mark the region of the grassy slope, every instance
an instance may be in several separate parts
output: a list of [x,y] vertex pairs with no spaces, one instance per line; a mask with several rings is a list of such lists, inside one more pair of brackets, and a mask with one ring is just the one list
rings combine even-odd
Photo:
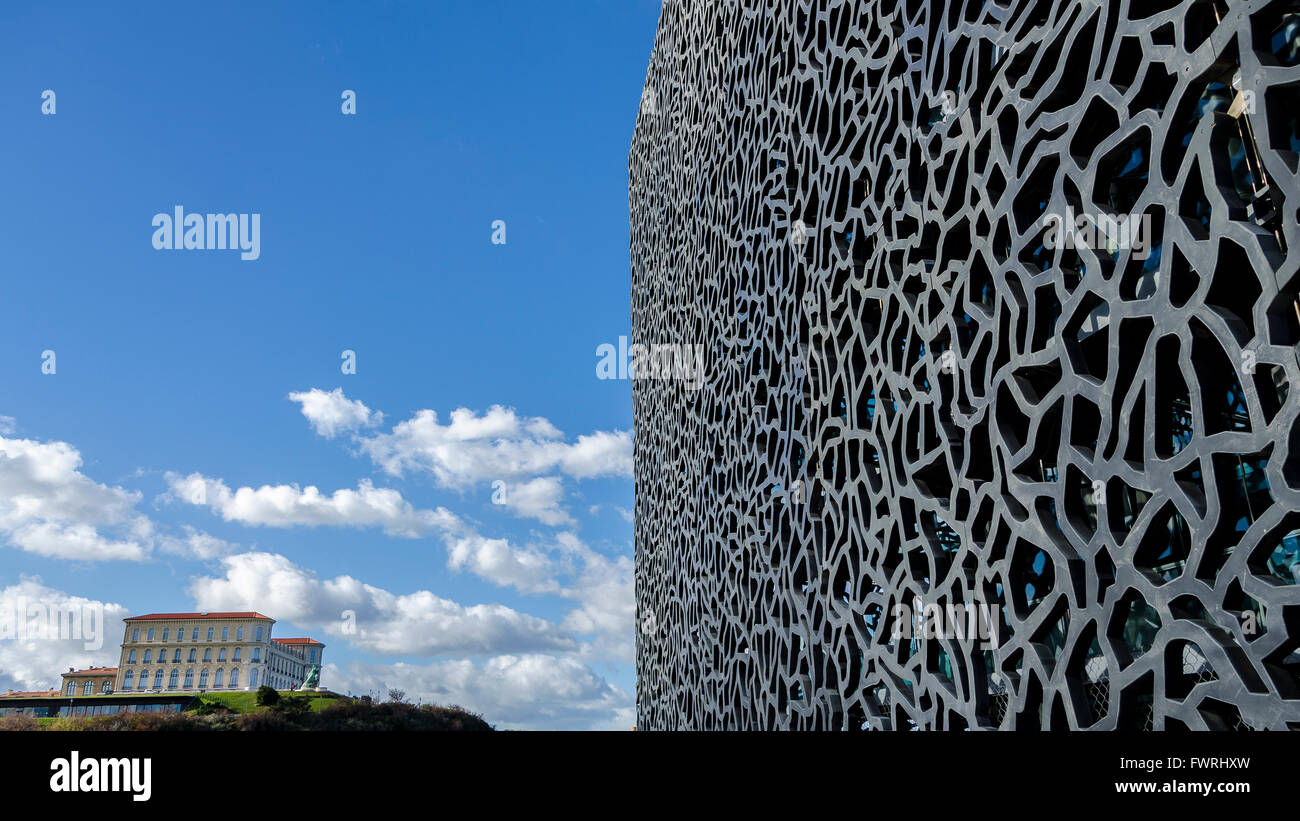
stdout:
[[[198,695],[200,703],[218,704],[236,713],[246,713],[269,709],[256,704],[256,692],[226,692],[222,693],[204,693]],[[337,694],[327,692],[313,693],[302,693],[295,691],[280,691],[281,698],[302,695],[311,698],[310,711],[317,712],[341,697]]]

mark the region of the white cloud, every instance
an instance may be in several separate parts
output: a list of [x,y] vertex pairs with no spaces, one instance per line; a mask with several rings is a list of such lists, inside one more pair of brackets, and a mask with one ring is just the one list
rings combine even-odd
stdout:
[[435,410],[423,409],[385,433],[363,434],[359,429],[378,424],[384,416],[358,400],[348,399],[340,387],[328,392],[317,388],[290,394],[318,434],[329,439],[344,431],[353,432],[352,441],[379,467],[391,476],[401,477],[409,471],[430,473],[439,487],[462,490],[484,482],[494,482],[493,501],[518,516],[532,518],[550,526],[576,526],[576,522],[563,506],[564,480],[551,474],[559,472],[581,480],[606,476],[632,477],[632,440],[631,431],[596,431],[566,442],[563,433],[544,417],[521,417],[514,409],[495,404],[481,415],[467,408],[453,409],[444,425]]
[[51,558],[97,560],[142,560],[149,549],[144,544],[130,540],[115,540],[104,537],[94,526],[84,523],[40,522],[25,525],[11,532],[10,539],[14,545],[26,551]]
[[[619,505],[611,505],[610,507],[625,521],[629,523],[634,523],[634,515],[632,511]],[[599,504],[595,504],[588,507],[588,512],[592,517],[600,514],[605,507]]]
[[[222,559],[225,576],[196,578],[188,590],[200,610],[259,610],[302,627],[318,628],[363,649],[381,654],[458,655],[577,650],[577,641],[554,624],[498,604],[466,606],[439,597],[425,590],[399,596],[346,575],[323,580],[279,554],[244,553]],[[343,611],[354,611],[356,633],[349,634]]]
[[632,440],[631,431],[597,431],[591,434],[580,435],[574,444],[559,452],[558,459],[562,470],[575,478],[588,478],[611,475],[632,478]]
[[169,499],[209,507],[227,521],[235,521],[248,525],[276,527],[309,526],[380,527],[389,535],[416,539],[436,530],[451,530],[460,526],[458,518],[444,508],[433,510],[417,510],[395,490],[374,487],[369,480],[362,480],[356,490],[340,489],[327,496],[314,486],[266,485],[256,489],[244,486],[232,491],[223,481],[195,473],[185,476],[168,473]]
[[165,536],[160,537],[159,544],[161,551],[202,560],[209,560],[233,553],[239,549],[238,545],[218,538],[185,524],[183,528],[186,534],[184,538]]
[[[119,646],[123,629],[122,620],[130,613],[119,604],[102,602],[73,595],[45,586],[38,577],[23,577],[18,584],[0,589],[0,690],[41,690],[60,687],[60,673],[70,667],[115,666],[119,658]],[[72,617],[65,622],[60,619],[54,629],[48,629],[51,622],[44,614],[67,614]],[[73,625],[77,627],[76,633],[67,628]]]
[[583,650],[594,657],[632,661],[635,657],[635,625],[634,562],[630,556],[622,555],[611,558],[594,551],[572,533],[561,533],[556,536],[559,548],[578,562],[581,569],[563,594],[578,603],[578,607],[571,611],[562,622],[565,627],[579,635],[594,635],[594,641]]
[[347,399],[340,387],[328,392],[316,388],[303,392],[293,392],[288,395],[289,400],[300,403],[302,414],[306,417],[317,434],[325,438],[333,438],[340,433],[349,432],[383,423],[383,413],[371,410],[361,401]]
[[153,525],[133,509],[140,497],[138,493],[97,483],[80,472],[82,457],[77,449],[66,443],[0,437],[0,535],[19,548],[50,557],[87,560],[143,560],[150,551]]
[[482,714],[486,721],[502,729],[535,730],[560,729],[589,730],[630,730],[635,724],[633,700],[629,694],[609,683],[577,658],[534,654],[496,656],[478,664],[467,660],[442,661],[423,666],[406,664],[376,665],[353,663],[344,668],[327,664],[324,678],[332,688],[360,695],[373,691],[382,694],[391,688],[405,689],[408,699],[443,705],[459,705]]
[[464,537],[451,537],[447,538],[448,567],[457,570],[465,569],[500,586],[512,586],[529,593],[558,592],[560,588],[555,578],[556,569],[549,557],[537,550],[512,547],[507,540],[486,538],[475,533]]
[[448,567],[454,570],[467,570],[499,586],[517,588],[520,592],[553,594],[574,601],[578,606],[569,612],[561,624],[575,634],[594,637],[592,643],[582,651],[594,657],[631,661],[634,657],[635,615],[634,564],[630,556],[607,557],[593,550],[571,532],[561,532],[549,543],[518,548],[505,539],[485,538],[475,533],[447,538]]
[[13,434],[16,429],[16,420],[12,417],[0,415],[0,435],[4,435],[7,436]]
[[481,416],[463,407],[452,412],[448,425],[440,424],[435,410],[420,410],[410,419],[395,425],[390,433],[357,437],[357,442],[374,463],[391,475],[400,476],[409,470],[430,471],[439,486],[461,488],[485,481],[535,476],[559,470],[576,478],[632,475],[632,443],[630,431],[599,431],[578,437],[573,443],[563,442],[563,434],[543,417],[526,418],[517,416],[514,410],[497,405]]
[[514,483],[503,482],[499,489],[494,488],[493,501],[500,504],[517,515],[535,519],[547,525],[572,525],[577,524],[561,504],[564,491],[562,480],[556,477],[539,477],[526,482]]

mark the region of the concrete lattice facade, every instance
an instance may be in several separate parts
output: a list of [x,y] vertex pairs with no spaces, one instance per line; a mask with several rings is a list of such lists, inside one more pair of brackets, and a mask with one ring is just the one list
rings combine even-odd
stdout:
[[[704,346],[708,375],[699,391],[672,379],[634,382],[639,725],[644,728],[1139,728],[1300,729],[1300,395],[1297,227],[1300,88],[1300,7],[1292,1],[943,0],[665,0],[629,160],[633,342]],[[995,648],[969,636],[898,637],[900,603],[995,608]],[[1129,242],[1095,237],[1068,247],[1047,236],[1050,216],[1133,215]],[[1140,218],[1150,218],[1144,249],[1135,241]]]

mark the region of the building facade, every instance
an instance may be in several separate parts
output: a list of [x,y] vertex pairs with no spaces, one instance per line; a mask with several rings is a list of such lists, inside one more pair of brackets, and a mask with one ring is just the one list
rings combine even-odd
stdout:
[[302,684],[311,663],[319,664],[325,645],[307,638],[275,639],[271,636],[275,620],[256,612],[204,612],[196,613],[159,613],[127,618],[114,690],[125,692],[256,690],[261,684],[286,689]]
[[682,380],[634,377],[638,727],[714,729],[1300,729],[1300,250],[1300,16],[1294,3],[1275,0],[1042,1],[665,0],[629,157],[633,343],[703,347],[707,376],[698,391]]
[[116,687],[118,668],[102,667],[92,667],[81,670],[71,668],[66,672],[62,674],[62,685],[60,691],[65,697],[85,697],[96,695],[112,694]]
[[273,639],[273,647],[266,673],[268,685],[280,689],[287,689],[300,687],[306,679],[313,666],[320,666],[324,645],[317,641],[309,638]]
[[0,717],[25,716],[30,718],[77,717],[93,717],[135,712],[177,713],[195,706],[197,695],[190,693],[108,694],[100,693],[70,697],[57,691],[25,693],[19,692],[0,695]]

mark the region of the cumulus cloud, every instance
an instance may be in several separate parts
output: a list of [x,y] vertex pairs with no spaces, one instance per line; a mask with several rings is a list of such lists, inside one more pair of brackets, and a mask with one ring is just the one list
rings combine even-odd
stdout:
[[315,627],[367,651],[384,654],[415,655],[462,655],[577,650],[577,643],[568,633],[552,623],[497,604],[465,606],[423,590],[400,596],[345,575],[323,580],[279,554],[252,552],[227,557],[222,560],[224,575],[195,578],[188,591],[200,610],[261,610],[302,627]]
[[542,417],[521,417],[512,409],[497,405],[480,415],[464,407],[451,412],[447,424],[440,423],[437,412],[427,409],[416,412],[410,419],[394,426],[391,432],[357,436],[356,441],[373,462],[390,475],[399,476],[409,471],[429,471],[440,486],[460,489],[484,481],[538,476],[558,470],[575,478],[632,475],[631,431],[599,431],[579,436],[572,442],[565,442],[563,433]]
[[583,651],[599,658],[633,661],[635,657],[635,628],[634,561],[627,555],[608,557],[592,549],[572,533],[560,533],[556,538],[560,550],[571,558],[579,569],[563,594],[579,604],[563,620],[562,625],[576,634],[595,636],[592,642]]
[[255,489],[247,486],[232,490],[221,480],[194,473],[184,476],[168,473],[169,499],[208,507],[225,519],[248,525],[275,527],[316,526],[380,527],[389,535],[415,539],[437,530],[452,530],[459,526],[458,518],[444,508],[433,510],[416,509],[395,489],[377,488],[368,480],[362,480],[356,489],[340,489],[327,496],[314,486],[301,488],[297,485],[264,485]]
[[117,540],[103,536],[94,526],[84,523],[41,522],[24,525],[10,533],[10,541],[16,546],[29,552],[53,558],[96,560],[142,560],[149,549],[146,545],[134,540]]
[[340,387],[328,392],[316,388],[303,392],[293,392],[288,395],[289,399],[300,404],[301,411],[317,434],[325,438],[333,438],[339,434],[382,424],[383,414],[377,411],[371,411],[362,401],[346,399]]
[[238,545],[213,536],[186,524],[182,529],[186,532],[184,537],[163,536],[159,538],[160,549],[165,552],[201,560],[209,560],[233,553],[239,549]]
[[508,540],[487,538],[472,532],[468,536],[447,538],[448,567],[457,570],[467,569],[475,574],[500,586],[511,586],[528,593],[559,592],[560,586],[555,578],[556,568],[550,558],[538,550],[513,547]]
[[601,476],[615,476],[632,477],[632,440],[631,431],[597,431],[591,434],[580,435],[574,443],[558,453],[557,457],[561,470],[576,478],[589,478]]
[[[518,516],[532,518],[548,525],[572,525],[576,523],[561,504],[564,491],[562,480],[556,477],[539,477],[526,482],[511,483],[500,480],[494,480],[493,501],[505,507]],[[497,486],[496,481],[502,482]]]
[[[114,666],[119,658],[119,645],[123,629],[122,620],[130,614],[122,605],[72,595],[44,585],[39,577],[23,577],[19,583],[0,589],[0,690],[41,690],[59,687],[60,673],[70,667]],[[53,621],[47,616],[52,613],[57,615]]]
[[357,400],[347,398],[340,387],[328,392],[317,388],[288,395],[299,405],[317,434],[329,439],[347,431],[361,452],[389,476],[401,477],[410,472],[430,474],[439,487],[463,490],[490,481],[494,487],[493,501],[514,514],[554,526],[576,526],[576,522],[562,505],[565,484],[556,472],[578,479],[632,476],[632,437],[630,431],[595,431],[570,440],[546,418],[520,416],[514,409],[495,404],[481,415],[464,407],[452,410],[444,424],[435,410],[423,409],[385,433],[363,433],[361,429],[381,424],[384,415]]
[[152,542],[153,524],[134,510],[141,495],[124,489],[100,484],[80,472],[82,457],[78,450],[66,442],[44,442],[0,436],[0,535],[11,544],[29,552],[56,558],[91,560],[142,560],[148,555]]
[[386,693],[389,688],[405,689],[408,699],[444,705],[459,705],[482,714],[487,721],[502,729],[535,730],[630,730],[635,724],[632,696],[607,681],[578,659],[537,654],[499,655],[477,664],[468,660],[439,661],[428,665],[395,664],[381,665],[354,663],[344,667],[325,665],[331,687],[359,695],[369,692]]
[[[618,505],[611,505],[612,509],[627,523],[634,523],[634,513],[628,509]],[[593,516],[601,511],[601,505],[594,505],[588,510]]]
[[476,534],[447,538],[448,567],[454,570],[466,570],[501,587],[512,587],[524,593],[551,594],[573,601],[577,606],[566,615],[561,625],[574,634],[594,637],[584,652],[597,657],[630,661],[634,658],[635,603],[634,590],[634,565],[630,555],[608,557],[592,549],[572,532],[561,532],[551,541],[527,546],[515,546],[505,539],[486,538]]

